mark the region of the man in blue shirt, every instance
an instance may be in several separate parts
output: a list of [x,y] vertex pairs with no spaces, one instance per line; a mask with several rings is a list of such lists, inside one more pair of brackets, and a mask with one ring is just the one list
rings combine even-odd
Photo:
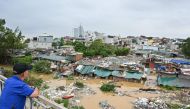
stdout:
[[16,64],[15,66],[14,64],[13,70],[15,74],[15,75],[9,78],[5,81],[4,90],[3,88],[2,94],[0,98],[0,109],[24,109],[25,104],[26,100],[26,97],[37,97],[39,95],[39,91],[36,87],[35,89],[31,88],[28,84],[26,84],[23,80],[28,77],[29,73],[29,72],[27,71],[32,69],[32,66],[30,66],[23,64]]

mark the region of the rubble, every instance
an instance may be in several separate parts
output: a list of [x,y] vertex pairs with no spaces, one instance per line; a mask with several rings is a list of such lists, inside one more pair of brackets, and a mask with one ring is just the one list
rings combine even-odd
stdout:
[[134,104],[135,104],[134,108],[137,109],[167,109],[168,108],[166,103],[161,100],[162,99],[157,99],[153,100],[145,98],[137,98],[139,99],[135,100]]
[[114,107],[109,104],[108,103],[106,100],[104,101],[100,101],[99,103],[99,107],[100,105],[101,109],[116,109]]
[[92,88],[86,86],[83,88],[76,88],[78,87],[74,86],[74,83],[73,83],[68,86],[62,86],[55,88],[51,88],[43,91],[42,94],[45,96],[46,95],[51,99],[53,100],[58,98],[62,98],[64,96],[71,95],[75,96],[73,97],[78,99],[82,96],[80,95],[93,95],[97,93],[93,90],[92,89]]

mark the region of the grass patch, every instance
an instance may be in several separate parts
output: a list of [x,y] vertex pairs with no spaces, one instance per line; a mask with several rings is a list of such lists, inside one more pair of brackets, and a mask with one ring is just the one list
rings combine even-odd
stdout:
[[84,86],[84,84],[82,82],[76,81],[74,85],[79,88],[83,88]]
[[100,88],[101,91],[106,92],[114,92],[115,90],[115,85],[114,84],[106,83],[108,84],[103,84]]
[[68,75],[67,80],[74,80],[74,77],[73,76],[69,76]]
[[168,108],[171,109],[179,109],[183,108],[183,107],[177,104],[167,104]]
[[174,86],[170,86],[166,85],[165,86],[161,86],[159,87],[165,90],[173,91],[180,90],[180,88]]

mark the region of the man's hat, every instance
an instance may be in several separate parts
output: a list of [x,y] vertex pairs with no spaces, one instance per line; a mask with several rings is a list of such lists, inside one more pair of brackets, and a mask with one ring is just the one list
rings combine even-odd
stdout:
[[23,73],[28,70],[31,70],[32,68],[32,66],[31,65],[21,64],[15,64],[13,68],[13,70],[15,74],[19,74]]

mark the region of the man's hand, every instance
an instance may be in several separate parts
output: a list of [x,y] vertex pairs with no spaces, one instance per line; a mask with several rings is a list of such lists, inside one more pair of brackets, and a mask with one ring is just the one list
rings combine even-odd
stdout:
[[30,96],[31,97],[38,97],[39,96],[39,92],[38,88],[35,88],[34,91]]

